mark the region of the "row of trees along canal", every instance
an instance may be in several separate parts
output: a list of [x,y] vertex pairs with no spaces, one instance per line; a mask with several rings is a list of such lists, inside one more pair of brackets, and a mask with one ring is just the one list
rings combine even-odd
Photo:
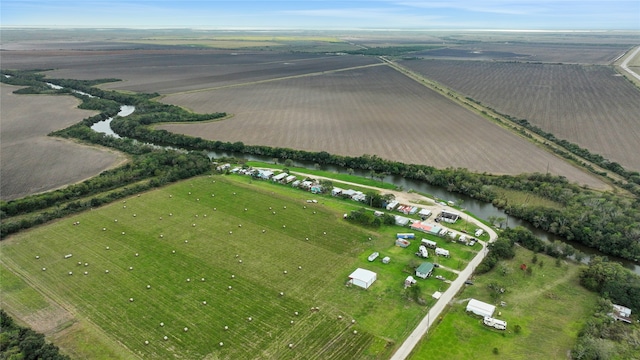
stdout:
[[[563,177],[537,173],[512,176],[473,173],[465,169],[437,169],[427,165],[407,164],[386,160],[373,155],[353,157],[285,148],[247,145],[240,142],[215,141],[152,129],[149,125],[165,122],[182,122],[203,121],[225,117],[226,113],[194,114],[175,106],[157,103],[151,99],[158,94],[127,94],[98,89],[92,86],[105,81],[88,81],[52,79],[46,81],[65,87],[60,90],[51,89],[36,72],[3,72],[2,82],[30,86],[17,92],[22,93],[68,94],[82,99],[81,108],[97,110],[102,113],[51,135],[78,139],[114,148],[131,155],[134,161],[123,167],[105,172],[86,182],[48,193],[2,203],[1,208],[3,220],[1,227],[3,236],[29,226],[76,211],[95,206],[153,187],[210,171],[209,159],[205,154],[212,151],[240,153],[282,159],[287,159],[393,175],[426,183],[504,208],[508,215],[528,221],[538,228],[609,254],[636,261],[640,258],[640,190],[637,186],[629,189],[635,196],[627,197],[609,192],[597,192],[570,183]],[[555,208],[509,203],[500,195],[499,188],[530,193],[554,201],[562,206]],[[122,105],[136,106],[136,112],[125,119],[116,117],[111,124],[115,131],[126,138],[120,139],[91,131],[90,125],[116,115]],[[186,153],[154,149],[143,142],[192,150]],[[35,212],[38,216],[30,217],[21,216],[13,222],[11,217]],[[97,97],[91,98],[66,89],[76,89]],[[62,202],[66,203],[65,207],[58,206]]]

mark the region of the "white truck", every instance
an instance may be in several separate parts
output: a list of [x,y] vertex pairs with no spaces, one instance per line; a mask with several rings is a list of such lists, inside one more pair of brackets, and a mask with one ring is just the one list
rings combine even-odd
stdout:
[[501,330],[506,330],[507,326],[507,322],[497,319],[486,316],[487,317],[484,317],[483,323],[488,326],[493,327],[496,329]]

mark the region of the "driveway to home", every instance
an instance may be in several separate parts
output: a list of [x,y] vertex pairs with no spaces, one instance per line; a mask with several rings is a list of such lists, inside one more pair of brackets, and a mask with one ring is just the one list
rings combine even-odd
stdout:
[[[469,263],[465,269],[460,272],[456,278],[414,330],[392,356],[391,360],[399,360],[406,359],[410,354],[423,336],[427,333],[432,324],[437,321],[444,310],[462,288],[486,255],[488,251],[487,245],[497,239],[497,233],[490,227],[484,224],[475,218],[469,217],[468,221],[473,223],[479,228],[483,229],[489,236],[490,242],[478,241],[483,247]],[[367,188],[378,191],[384,194],[389,193],[394,195],[396,200],[403,204],[418,204],[422,207],[430,210],[436,214],[449,207],[437,203],[432,199],[417,193],[385,189],[353,183],[341,181],[333,179],[304,173],[292,172],[298,175],[310,177],[310,178],[331,180],[334,184],[344,184],[362,188]]]

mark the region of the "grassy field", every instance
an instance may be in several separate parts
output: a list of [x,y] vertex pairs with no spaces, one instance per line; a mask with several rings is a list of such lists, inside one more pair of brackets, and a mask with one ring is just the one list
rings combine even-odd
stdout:
[[[412,250],[394,247],[395,234],[402,228],[388,227],[377,233],[349,224],[341,219],[343,213],[358,207],[354,203],[318,197],[319,203],[307,203],[310,193],[241,176],[196,178],[87,212],[8,238],[1,243],[3,281],[0,287],[3,293],[2,306],[19,319],[46,332],[67,352],[81,358],[100,353],[102,358],[129,358],[135,356],[147,358],[345,358],[383,359],[388,357],[395,346],[407,335],[428,309],[407,298],[401,284],[410,271],[406,266],[415,256]],[[358,266],[378,272],[377,282],[366,291],[356,287],[346,287],[347,276]],[[430,305],[432,291],[445,289],[447,284],[433,278],[420,282],[420,296]],[[368,262],[366,258],[374,250],[392,257],[392,263]],[[454,279],[456,274],[437,268],[436,273]],[[52,324],[44,324],[44,319],[60,319]]]
[[70,96],[17,95],[12,93],[20,87],[2,84],[0,88],[0,106],[2,110],[2,130],[0,150],[2,157],[0,164],[0,192],[2,200],[11,200],[31,194],[51,190],[72,183],[79,182],[123,161],[124,157],[111,151],[73,143],[69,141],[47,137],[47,133],[67,127],[96,112],[77,109],[78,100]]
[[[532,263],[533,252],[517,247],[515,259],[498,263],[495,269],[487,274],[475,277],[473,286],[467,286],[440,322],[415,349],[410,359],[414,360],[443,358],[450,359],[493,359],[497,358],[514,359],[558,359],[567,358],[567,354],[574,344],[578,333],[585,321],[595,308],[597,295],[588,291],[580,286],[578,280],[579,265],[563,262],[557,267],[555,259],[539,254],[536,264]],[[497,306],[494,316],[506,321],[508,325],[506,332],[484,326],[480,318],[466,313],[465,309],[468,298],[473,298],[496,305],[503,300],[507,305],[503,307]],[[519,268],[523,263],[532,268],[531,276]],[[490,283],[506,290],[503,294],[490,289]],[[521,328],[515,331],[517,325]]]

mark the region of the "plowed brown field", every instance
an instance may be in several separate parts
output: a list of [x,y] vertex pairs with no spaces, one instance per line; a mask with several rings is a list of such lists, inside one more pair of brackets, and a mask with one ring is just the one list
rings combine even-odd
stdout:
[[561,139],[566,139],[633,170],[640,170],[640,158],[636,150],[640,136],[640,90],[620,76],[611,68],[602,66],[497,63],[461,61],[404,61],[403,65],[503,113],[524,119]]
[[76,109],[79,102],[76,98],[67,96],[18,95],[11,93],[19,88],[2,84],[0,88],[0,107],[2,111],[2,127],[0,145],[0,196],[2,200],[9,200],[40,192],[57,188],[98,174],[102,171],[124,160],[122,156],[92,147],[76,144],[66,140],[45,136],[50,132],[72,125],[96,112]]
[[451,167],[464,167],[474,171],[510,174],[547,171],[565,176],[572,181],[602,188],[602,182],[528,142],[448,100],[387,66],[377,66],[347,71],[211,90],[166,96],[162,101],[186,107],[198,112],[224,111],[233,114],[233,118],[218,122],[199,124],[174,124],[161,126],[167,130],[217,140],[319,151],[345,155],[375,154],[383,158],[410,163],[426,164],[442,168]]

